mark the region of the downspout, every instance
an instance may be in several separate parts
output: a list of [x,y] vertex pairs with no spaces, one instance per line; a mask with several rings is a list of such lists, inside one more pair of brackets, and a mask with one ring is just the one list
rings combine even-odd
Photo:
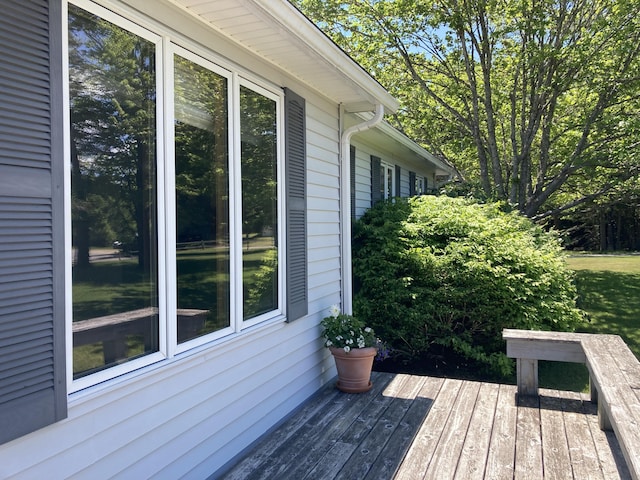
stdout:
[[[350,142],[353,135],[372,128],[379,124],[383,120],[384,112],[384,106],[381,104],[375,104],[375,115],[371,119],[350,127],[343,132],[341,138],[340,150],[341,170],[341,179],[340,190],[341,194],[340,203],[340,213],[342,237],[342,292],[343,296],[342,301],[342,312],[348,314],[353,314],[353,308],[352,253],[351,242],[351,206],[350,183]],[[341,110],[341,121],[343,115]]]

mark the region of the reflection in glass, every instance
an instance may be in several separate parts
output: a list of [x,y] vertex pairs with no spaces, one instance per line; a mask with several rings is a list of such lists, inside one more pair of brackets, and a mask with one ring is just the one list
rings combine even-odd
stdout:
[[71,133],[72,198],[73,372],[77,378],[158,350],[158,317],[155,143],[156,133],[155,49],[153,44],[117,26],[70,4],[69,9],[69,74]]
[[227,113],[226,79],[209,70],[177,55],[174,57],[175,71],[175,147],[177,236],[176,241],[177,263],[177,303],[178,341],[183,342],[220,329],[230,325],[229,235]]
[[277,222],[277,181],[276,102],[247,88],[242,87],[240,93],[242,197],[242,203],[244,319],[249,319],[278,308]]

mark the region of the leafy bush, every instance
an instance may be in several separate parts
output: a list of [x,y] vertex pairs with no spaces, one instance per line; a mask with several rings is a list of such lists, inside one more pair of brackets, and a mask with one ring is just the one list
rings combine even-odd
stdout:
[[425,355],[435,344],[484,365],[494,372],[506,375],[512,371],[512,363],[506,356],[501,334],[503,328],[515,328],[571,331],[582,321],[582,314],[575,304],[576,293],[572,272],[566,268],[558,235],[545,231],[517,213],[505,213],[498,204],[477,204],[462,198],[423,196],[406,200],[380,203],[366,213],[354,226],[354,310],[359,317],[364,319],[396,350],[410,357]]

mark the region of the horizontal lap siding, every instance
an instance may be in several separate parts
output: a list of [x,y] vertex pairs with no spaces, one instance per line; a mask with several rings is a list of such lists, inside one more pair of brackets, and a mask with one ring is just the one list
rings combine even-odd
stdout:
[[[325,305],[338,304],[340,300],[340,258],[341,254],[340,243],[340,167],[337,159],[339,150],[338,121],[335,105],[322,106],[318,103],[308,102],[307,125],[309,131],[307,137],[309,170],[307,179],[308,183],[308,208],[309,284],[316,289],[310,289],[310,311]],[[327,311],[319,311],[318,315],[325,316]]]
[[320,174],[335,178],[330,188],[316,187],[331,198],[308,196],[309,312],[307,316],[291,323],[278,322],[256,327],[234,338],[198,352],[190,352],[171,361],[166,361],[105,385],[70,395],[69,419],[10,444],[0,451],[0,478],[63,478],[75,475],[84,478],[148,478],[169,479],[182,478],[206,478],[224,465],[311,395],[334,375],[333,367],[319,337],[319,321],[328,306],[340,300],[340,257],[338,219],[338,134],[328,135],[331,124],[337,129],[337,107],[315,99],[301,89],[295,91],[306,97],[307,119],[307,186],[309,191]]

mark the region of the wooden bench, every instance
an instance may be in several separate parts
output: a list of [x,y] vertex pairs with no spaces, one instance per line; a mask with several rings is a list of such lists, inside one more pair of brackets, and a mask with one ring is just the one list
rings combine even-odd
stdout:
[[[90,344],[102,343],[104,361],[106,365],[120,361],[128,356],[128,345],[127,341],[129,336],[137,336],[143,339],[145,353],[157,349],[157,336],[152,335],[152,332],[157,332],[157,323],[158,307],[147,307],[138,309],[90,319],[73,322],[72,328],[73,334],[73,347],[77,347]],[[193,309],[177,309],[177,320],[180,326],[178,333],[178,341],[181,342],[194,337],[204,328],[208,312],[207,310]]]
[[517,382],[519,395],[538,395],[537,360],[561,361],[585,363],[589,371],[592,402],[597,402],[600,428],[613,430],[619,442],[632,477],[636,480],[640,480],[640,362],[618,335],[609,335],[505,329],[502,334],[507,343],[507,357],[517,358]]

